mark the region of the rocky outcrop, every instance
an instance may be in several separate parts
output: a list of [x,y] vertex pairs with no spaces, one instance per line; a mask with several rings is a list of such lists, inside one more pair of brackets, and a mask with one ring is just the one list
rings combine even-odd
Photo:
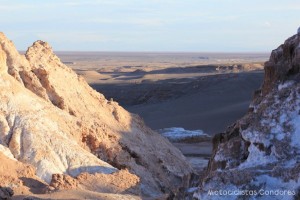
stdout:
[[[81,187],[91,191],[96,191],[98,192],[119,194],[122,193],[141,194],[140,184],[140,178],[137,176],[131,173],[127,170],[119,170],[119,171],[112,174],[95,174],[83,173],[75,179],[79,182],[79,183]],[[98,181],[101,180],[101,182]]]
[[51,190],[55,189],[56,190],[77,189],[78,187],[78,181],[70,176],[65,174],[52,174],[52,177],[49,189]]
[[95,174],[86,173],[82,173],[75,178],[65,174],[53,174],[51,182],[48,188],[49,191],[58,190],[83,189],[90,191],[102,193],[112,193],[116,194],[124,193],[141,194],[140,186],[139,181],[140,183],[140,179],[137,175],[132,174],[127,170],[118,170],[120,171],[110,174],[97,173]]
[[8,187],[0,187],[0,199],[3,200],[10,200],[14,193],[12,189]]
[[[11,158],[35,167],[37,176],[49,185],[53,174],[64,174],[74,178],[83,173],[92,173],[111,174],[123,169],[128,169],[130,173],[138,175],[140,187],[143,196],[156,197],[166,194],[173,196],[183,194],[183,189],[188,186],[193,171],[191,167],[186,161],[183,155],[165,139],[144,125],[143,121],[137,116],[129,113],[115,102],[106,100],[104,96],[95,91],[79,76],[60,61],[46,42],[38,41],[31,46],[24,55],[20,55],[12,43],[1,33],[0,36],[0,143]],[[55,176],[59,183],[65,181],[64,176]]]
[[36,172],[34,167],[30,165],[23,163],[13,159],[14,158],[9,158],[9,155],[5,155],[2,153],[0,153],[0,164],[1,162],[0,169],[0,199],[10,199],[13,194],[17,194],[30,193],[30,191],[35,192],[39,192],[46,191],[47,186],[45,182],[35,175]]
[[265,78],[261,90],[257,91],[249,110],[249,113],[226,130],[226,132],[219,134],[214,137],[214,146],[213,155],[209,164],[208,174],[199,190],[194,196],[199,199],[219,199],[226,196],[230,199],[295,199],[299,198],[300,179],[300,125],[300,102],[299,98],[300,92],[300,75],[299,71],[300,61],[299,47],[300,43],[299,34],[287,39],[284,44],[273,51],[268,62],[265,63]]
[[300,48],[299,44],[300,40],[300,35],[297,34],[286,40],[284,44],[280,45],[277,49],[273,50],[269,60],[265,64],[265,76],[263,85],[262,90],[263,94],[269,93],[275,85],[289,78],[294,75],[298,75],[300,68]]

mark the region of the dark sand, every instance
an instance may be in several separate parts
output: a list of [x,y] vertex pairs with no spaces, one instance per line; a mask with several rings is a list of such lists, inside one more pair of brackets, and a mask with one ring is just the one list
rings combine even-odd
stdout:
[[[211,135],[221,132],[247,112],[252,95],[261,86],[263,78],[263,61],[267,60],[269,54],[250,54],[198,53],[122,53],[96,52],[92,53],[72,52],[60,52],[59,55],[66,64],[74,69],[78,74],[83,76],[92,87],[105,95],[108,99],[112,98],[131,112],[139,114],[144,119],[145,123],[153,129],[157,129],[173,127],[182,127],[189,130],[200,129]],[[208,141],[199,143],[173,143],[178,147],[198,173],[203,174],[211,154],[212,144]]]
[[195,74],[189,78],[173,78],[155,81],[143,81],[138,84],[90,84],[97,90],[103,93],[109,98],[111,97],[131,112],[139,114],[152,129],[158,129],[172,127],[182,127],[189,130],[193,130],[200,129],[209,134],[214,134],[223,131],[227,127],[246,113],[254,91],[260,87],[263,77],[263,71],[252,71],[248,72],[199,76]]

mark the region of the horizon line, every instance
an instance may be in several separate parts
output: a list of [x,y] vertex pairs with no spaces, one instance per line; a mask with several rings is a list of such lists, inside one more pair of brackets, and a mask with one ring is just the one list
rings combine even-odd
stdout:
[[[180,53],[205,53],[209,54],[213,53],[232,54],[270,54],[270,52],[266,51],[118,51],[106,50],[108,51],[102,50],[53,50],[53,52],[60,53],[175,53],[173,54]],[[25,52],[28,50],[17,50],[20,52]]]

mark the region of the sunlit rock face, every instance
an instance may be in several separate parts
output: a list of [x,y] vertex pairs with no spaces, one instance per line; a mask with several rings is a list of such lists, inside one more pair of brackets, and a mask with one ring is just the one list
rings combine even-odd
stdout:
[[[296,199],[300,185],[300,94],[300,39],[297,34],[288,39],[276,49],[272,51],[270,58],[265,64],[265,77],[261,90],[256,91],[252,102],[249,108],[248,114],[231,126],[223,133],[216,135],[214,139],[214,146],[213,155],[209,164],[208,175],[201,185],[199,191],[193,195],[199,199],[222,199],[222,192],[230,191],[241,192],[226,196],[231,199],[244,199],[245,195],[241,191],[253,191],[256,193],[248,194],[247,198],[262,199]],[[264,191],[275,191],[278,190],[280,194],[267,195]],[[217,190],[222,190],[221,193],[213,193],[216,195],[210,195]]]
[[139,117],[128,112],[115,102],[106,100],[104,96],[91,88],[86,81],[61,62],[59,58],[54,54],[49,44],[42,41],[37,41],[30,47],[24,55],[19,54],[12,42],[1,33],[0,38],[0,143],[5,149],[5,154],[21,162],[29,164],[36,168],[36,175],[49,184],[53,174],[65,174],[74,177],[82,173],[94,173],[109,174],[114,173],[121,169],[128,169],[130,173],[138,175],[140,187],[143,196],[157,197],[163,195],[179,196],[183,194],[184,188],[188,187],[189,181],[194,172],[179,150],[174,147],[165,139],[147,127]]

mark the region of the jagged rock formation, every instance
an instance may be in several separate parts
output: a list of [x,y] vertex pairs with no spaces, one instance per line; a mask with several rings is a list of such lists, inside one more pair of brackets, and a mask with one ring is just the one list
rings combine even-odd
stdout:
[[[145,126],[143,122],[139,117],[129,113],[113,101],[106,100],[104,96],[91,89],[83,78],[64,65],[54,53],[49,45],[42,41],[35,42],[24,55],[20,55],[12,43],[1,32],[0,40],[0,151],[7,156],[20,162],[30,164],[36,168],[36,175],[46,184],[50,184],[53,174],[65,174],[74,178],[84,172],[107,174],[117,173],[121,169],[128,169],[130,173],[139,176],[139,186],[144,196],[156,197],[165,194],[173,196],[179,195],[184,188],[188,186],[193,171],[182,154],[165,139]],[[61,176],[53,176],[59,182],[58,186],[63,188],[61,181],[73,182],[68,178]]]
[[[231,191],[227,198],[232,199],[299,199],[300,177],[300,97],[300,39],[299,35],[294,35],[283,44],[276,49],[272,51],[269,61],[265,63],[265,77],[261,90],[257,91],[254,98],[247,115],[228,128],[225,133],[216,135],[214,139],[214,146],[213,155],[210,162],[207,176],[199,190],[194,196],[200,199],[220,199],[225,197],[218,190]],[[209,195],[209,192],[216,192],[215,195]],[[243,195],[242,191],[249,191]],[[240,193],[231,193],[235,191]],[[272,191],[274,193],[266,193]]]

